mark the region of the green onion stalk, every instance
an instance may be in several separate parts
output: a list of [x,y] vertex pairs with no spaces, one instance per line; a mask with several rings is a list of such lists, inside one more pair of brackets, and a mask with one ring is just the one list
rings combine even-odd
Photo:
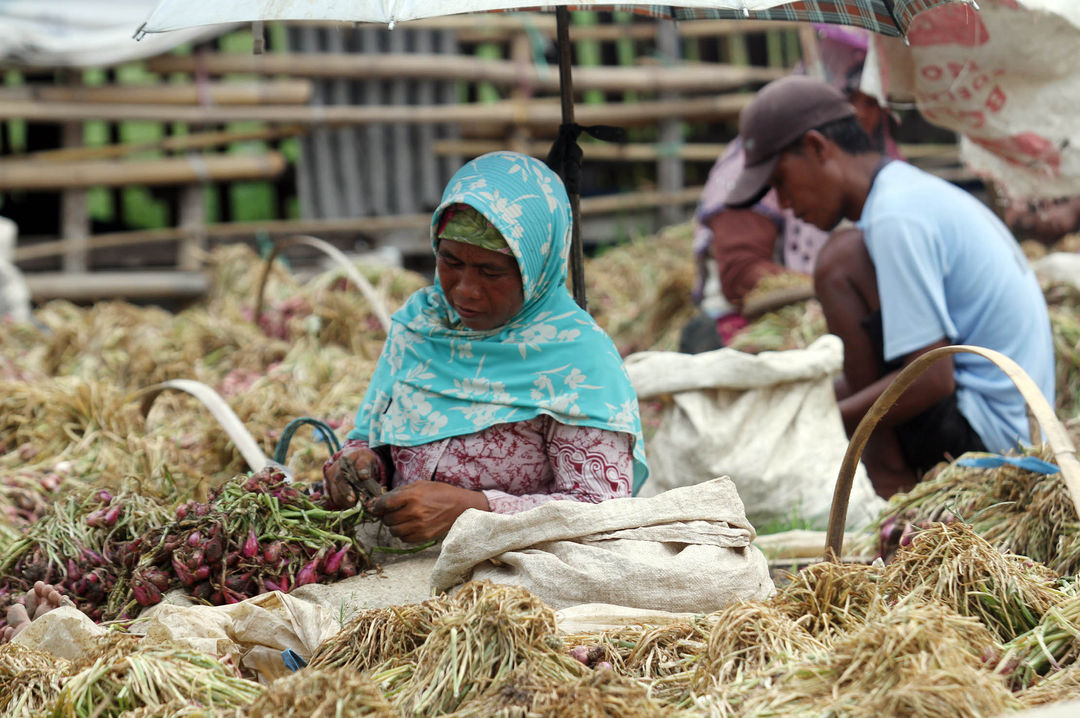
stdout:
[[1007,675],[1015,690],[1023,690],[1038,681],[1039,677],[1073,664],[1080,655],[1080,596],[1072,596],[1046,612],[1039,624],[1004,645],[1002,656],[997,665],[997,671]]

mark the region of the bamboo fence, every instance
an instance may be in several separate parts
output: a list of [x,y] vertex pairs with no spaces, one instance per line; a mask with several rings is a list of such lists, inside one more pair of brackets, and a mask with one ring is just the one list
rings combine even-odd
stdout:
[[[529,14],[440,18],[414,23],[388,34],[382,28],[325,23],[291,25],[271,35],[271,49],[259,55],[224,39],[124,66],[91,73],[43,69],[9,74],[0,91],[0,213],[33,195],[59,196],[58,225],[46,232],[23,232],[13,258],[24,265],[34,298],[149,293],[132,281],[112,287],[87,273],[114,269],[118,250],[127,265],[149,248],[175,245],[174,271],[198,272],[200,250],[213,243],[306,234],[325,236],[346,247],[392,243],[407,256],[429,253],[423,229],[446,180],[465,158],[496,149],[514,149],[543,157],[560,122],[557,70],[545,60],[555,28],[553,17]],[[709,168],[734,132],[738,115],[758,86],[787,73],[800,58],[814,65],[813,32],[783,23],[708,21],[675,24],[584,13],[572,29],[577,122],[584,125],[607,124],[630,128],[633,141],[622,145],[585,142],[585,160],[597,173],[582,202],[582,217],[595,222],[592,243],[626,236],[618,218],[666,223],[687,219]],[[102,232],[91,213],[91,197],[110,196],[115,220],[133,188],[167,203],[168,226],[138,227],[118,220]],[[239,191],[259,186],[277,197],[276,209],[260,220],[236,221]],[[19,130],[47,128],[55,143],[19,148],[14,140]],[[157,282],[163,293],[198,293],[197,277]],[[925,155],[947,171],[956,158],[954,146]],[[157,133],[133,138],[126,128],[157,127]],[[105,141],[87,139],[105,127]]]

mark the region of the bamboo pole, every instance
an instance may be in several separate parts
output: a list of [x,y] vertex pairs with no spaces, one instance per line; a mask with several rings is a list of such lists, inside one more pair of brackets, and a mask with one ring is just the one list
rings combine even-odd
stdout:
[[0,191],[32,191],[128,185],[178,185],[211,181],[223,181],[273,178],[282,173],[286,166],[286,160],[279,152],[270,152],[257,155],[192,155],[187,157],[131,162],[104,161],[98,162],[42,162],[11,160],[0,162]]
[[[310,220],[273,220],[249,222],[230,222],[205,225],[202,230],[206,239],[221,241],[239,240],[261,236],[273,237],[298,234],[321,235],[344,233],[376,234],[398,230],[421,230],[430,224],[430,214],[413,214],[358,218]],[[91,237],[87,244],[88,248],[94,250],[183,240],[188,234],[184,228],[167,228],[102,234]],[[16,247],[11,261],[18,262],[55,256],[64,252],[69,243],[65,238]],[[430,251],[430,243],[424,238],[424,246]]]
[[[65,183],[58,188],[63,190],[61,197],[61,234],[71,242],[62,259],[62,265],[65,272],[84,272],[88,265],[88,254],[86,244],[91,233],[91,226],[87,192],[85,187]],[[65,147],[77,147],[82,145],[83,128],[81,124],[72,122],[63,125],[63,143]],[[16,189],[31,189],[26,185],[16,184]],[[0,181],[2,181],[2,170],[0,170]]]
[[[512,62],[524,67],[533,67],[533,56],[532,41],[526,33],[522,32],[512,37],[510,41],[510,57]],[[509,146],[512,151],[525,152],[532,133],[529,127],[516,126],[511,129],[508,139]],[[535,95],[536,88],[532,81],[524,76],[531,73],[522,73],[522,81],[510,89],[509,97],[519,100],[527,100]]]
[[[431,220],[429,212],[416,214],[316,220],[276,220],[207,224],[202,229],[203,236],[210,240],[223,241],[249,239],[258,236],[278,237],[292,235],[369,234],[373,235],[401,230],[417,230],[416,244],[405,247],[408,251],[421,253],[430,251],[430,244],[425,231]],[[697,186],[685,188],[677,193],[666,193],[653,190],[586,198],[581,200],[581,216],[600,215],[673,204],[689,205],[696,202],[703,188]],[[182,240],[189,236],[183,227],[95,235],[86,242],[86,249],[93,250]],[[72,244],[67,240],[60,239],[15,247],[12,262],[22,262],[61,254]]]
[[[680,157],[673,153],[663,153],[658,155],[657,164],[657,183],[661,189],[670,192],[682,187],[684,183],[684,166]],[[660,31],[657,38],[657,52],[659,56],[673,62],[682,56],[681,40],[674,21],[665,20],[658,23]],[[657,139],[662,146],[673,146],[681,142],[683,135],[683,124],[679,118],[669,118],[659,123],[657,130]],[[678,220],[679,208],[671,206],[660,207],[661,221],[665,224],[673,224]],[[680,98],[676,88],[670,87],[661,94],[661,100],[676,101]]]
[[[616,144],[587,142],[581,145],[586,160],[615,161],[654,161],[661,156],[672,154],[689,161],[715,161],[726,149],[727,145],[722,143],[684,143],[672,146],[655,143],[636,143]],[[953,164],[959,162],[958,147],[954,144],[901,144],[899,148],[900,154],[908,161],[928,167],[938,164]],[[440,155],[477,156],[488,152],[508,149],[507,143],[499,140],[475,140],[438,140],[433,145],[433,151]],[[537,140],[530,143],[521,151],[542,159],[550,148],[550,141]]]
[[[0,119],[20,119],[36,122],[62,122],[91,120],[180,122],[218,124],[250,121],[331,126],[374,123],[387,124],[473,123],[480,122],[556,127],[562,119],[557,98],[525,100],[510,100],[487,104],[457,104],[433,106],[356,106],[330,107],[271,105],[257,107],[231,106],[192,107],[172,106],[22,102],[0,102]],[[663,119],[676,118],[699,120],[733,119],[752,98],[754,93],[730,93],[675,101],[652,101],[629,104],[609,103],[577,107],[577,120],[583,124],[647,125]]]
[[[678,24],[679,36],[685,38],[703,38],[722,37],[734,35],[755,35],[760,32],[798,28],[799,23],[788,23],[777,21],[726,21],[722,18],[715,21],[703,21],[697,18],[696,21]],[[634,23],[630,25],[596,25],[591,27],[573,28],[573,38],[584,40],[597,40],[601,42],[611,42],[625,38],[636,40],[651,40],[657,37],[657,22],[650,23]],[[474,35],[487,31],[480,28],[465,28],[458,31],[462,42],[472,41]],[[489,31],[487,39],[494,39]],[[545,34],[554,35],[553,29]],[[518,23],[525,24],[520,18]]]
[[310,81],[305,79],[285,79],[251,83],[211,81],[201,86],[192,83],[180,84],[77,86],[55,86],[31,85],[0,87],[0,101],[21,101],[177,105],[201,105],[205,104],[228,105],[303,104],[310,100],[312,90]]
[[807,24],[800,27],[797,32],[802,59],[808,75],[818,79],[825,80],[825,73],[820,51],[820,47],[816,29],[811,25]]
[[23,159],[41,162],[101,160],[121,158],[132,154],[155,151],[170,152],[180,152],[217,147],[237,142],[254,141],[271,141],[306,133],[309,128],[302,125],[288,125],[277,127],[271,127],[254,130],[201,132],[187,135],[177,135],[169,136],[150,142],[127,143],[41,151],[18,156]]
[[703,186],[693,186],[670,192],[651,190],[607,195],[585,198],[581,200],[582,215],[604,214],[667,206],[680,205],[684,206],[696,203],[703,189]]
[[206,250],[206,238],[203,230],[206,212],[204,187],[201,183],[184,186],[180,191],[178,216],[180,228],[185,231],[185,237],[180,243],[177,254],[177,267],[182,270],[189,271],[197,270],[200,266],[202,253]]
[[[198,58],[188,55],[162,55],[147,61],[149,70],[162,73],[190,73],[201,71],[214,75],[257,72],[314,78],[395,80],[402,79],[485,82],[510,88],[525,83],[536,89],[547,92],[560,91],[558,69],[510,60],[487,59],[478,57],[396,53],[372,54],[326,52],[314,54],[280,53],[255,57],[247,54],[211,54]],[[698,92],[717,92],[735,89],[754,83],[763,84],[788,74],[785,69],[747,66],[741,67],[718,63],[682,63],[677,66],[642,64],[632,67],[610,66],[574,67],[574,87],[577,92],[596,90],[609,92],[632,91],[652,92],[667,91]]]
[[[594,142],[587,142],[580,144],[586,161],[654,161],[663,156],[674,155],[684,160],[706,162],[715,161],[725,150],[727,145],[720,143],[697,143],[668,146],[655,143],[633,143],[617,144]],[[439,140],[432,144],[433,152],[440,155],[457,155],[478,156],[488,152],[508,149],[508,143],[497,140]],[[550,148],[550,141],[532,141],[519,150],[534,157],[544,158]]]
[[40,302],[61,298],[73,301],[92,301],[106,297],[125,297],[133,299],[148,299],[170,297],[194,297],[204,295],[209,286],[209,278],[202,272],[152,271],[141,270],[124,272],[67,272],[25,273],[24,277],[34,302]]
[[[334,191],[339,197],[342,216],[363,216],[367,214],[366,205],[366,189],[360,159],[363,155],[359,140],[360,132],[354,127],[336,128],[334,137],[337,153],[330,170],[336,169],[337,181],[324,191]],[[330,98],[329,104],[346,105],[351,103],[355,83],[346,79],[336,79],[322,85],[321,89],[324,99]],[[325,36],[323,49],[335,52],[341,52],[345,50],[346,35],[352,33],[338,32],[327,32]]]

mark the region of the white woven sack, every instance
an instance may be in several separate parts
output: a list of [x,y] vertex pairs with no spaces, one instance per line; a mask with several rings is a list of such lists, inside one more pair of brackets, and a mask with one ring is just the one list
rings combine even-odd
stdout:
[[[848,444],[831,383],[842,366],[842,344],[839,338],[828,334],[804,349],[754,355],[727,349],[693,355],[670,352],[643,352],[626,357],[626,368],[640,399],[666,397],[659,428],[646,447],[651,475],[641,495],[694,484],[722,475],[732,477],[751,521],[757,526],[770,521],[790,522],[798,518],[824,527],[830,510],[836,478]],[[870,522],[885,504],[874,491],[863,466],[858,467],[852,489],[847,528],[854,529]]]
[[25,322],[30,320],[30,293],[25,281],[18,269],[14,266],[13,259],[17,230],[16,224],[6,217],[0,217],[0,319],[8,319],[18,322]]
[[434,591],[445,591],[471,580],[485,579],[498,583],[524,586],[556,610],[584,603],[602,603],[641,609],[696,613],[716,611],[736,600],[764,599],[774,591],[766,560],[753,541],[756,533],[747,521],[734,484],[726,477],[648,498],[621,498],[593,504],[557,500],[518,514],[508,515],[469,510],[459,517],[445,540],[431,577]]

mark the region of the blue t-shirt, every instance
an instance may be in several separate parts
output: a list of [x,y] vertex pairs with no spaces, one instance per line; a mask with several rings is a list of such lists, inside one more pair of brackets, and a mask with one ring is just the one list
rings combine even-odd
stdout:
[[[1055,371],[1051,330],[1044,296],[1031,268],[1008,229],[986,206],[958,187],[901,161],[892,161],[877,174],[858,222],[876,271],[882,313],[885,361],[892,361],[947,337],[949,343],[977,345],[995,350],[1013,359],[1028,373],[1053,406]],[[953,355],[959,409],[990,451],[1002,452],[1029,438],[1025,400],[1004,372],[986,359],[970,353]]]

